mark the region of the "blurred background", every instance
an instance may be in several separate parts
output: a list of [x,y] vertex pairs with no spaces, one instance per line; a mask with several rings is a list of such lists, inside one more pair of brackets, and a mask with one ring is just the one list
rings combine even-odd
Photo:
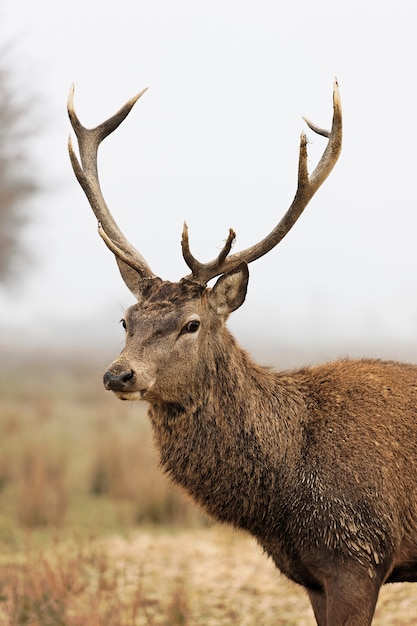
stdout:
[[[120,279],[114,260],[97,235],[95,220],[70,167],[66,144],[70,128],[65,105],[71,82],[75,83],[75,105],[86,126],[101,122],[137,91],[150,87],[121,127],[101,147],[99,166],[105,197],[122,229],[144,255],[154,271],[166,279],[177,280],[187,271],[179,250],[183,219],[188,222],[193,253],[202,260],[213,259],[231,227],[237,232],[236,250],[252,244],[269,232],[288,207],[295,193],[298,144],[304,115],[325,127],[331,123],[333,78],[339,79],[344,115],[344,147],[339,163],[290,234],[274,251],[252,265],[248,301],[229,322],[240,342],[261,358],[294,364],[349,354],[414,358],[417,341],[416,250],[417,210],[414,190],[417,86],[416,5],[412,0],[290,2],[216,0],[210,4],[190,1],[117,2],[75,0],[71,3],[0,0],[2,137],[1,155],[3,184],[1,233],[0,346],[36,350],[107,347],[110,359],[124,340],[118,321],[133,299]],[[326,142],[309,131],[310,171],[314,168]],[[18,190],[6,191],[11,179]]]

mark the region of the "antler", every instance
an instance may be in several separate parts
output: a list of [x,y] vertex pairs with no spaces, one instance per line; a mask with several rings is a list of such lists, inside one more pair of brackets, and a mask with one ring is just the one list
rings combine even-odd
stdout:
[[[311,175],[307,172],[307,139],[305,133],[301,134],[300,143],[297,192],[290,207],[278,224],[266,237],[256,244],[242,251],[229,256],[231,248],[236,236],[231,228],[225,244],[217,258],[208,263],[200,263],[192,254],[189,247],[188,228],[184,222],[181,245],[184,260],[192,272],[185,278],[204,285],[211,279],[235,267],[242,262],[250,263],[264,255],[277,245],[293,226],[315,193],[331,172],[341,152],[342,138],[342,115],[340,97],[336,79],[333,90],[333,103],[334,111],[331,131],[323,130],[304,118],[309,127],[315,132],[328,138],[328,142],[320,161]],[[78,141],[81,165],[74,151],[69,137],[68,145],[69,153],[74,172],[87,197],[99,224],[98,229],[101,236],[110,250],[115,254],[118,261],[127,265],[138,273],[141,279],[155,277],[142,255],[132,246],[120,230],[113,218],[105,202],[99,183],[97,164],[97,156],[99,144],[121,124],[146,89],[129,100],[117,113],[95,128],[87,129],[80,122],[74,110],[74,87],[72,86],[68,99],[68,114]]]
[[72,85],[68,99],[67,108],[72,127],[77,137],[81,162],[81,165],[72,146],[71,137],[69,137],[68,148],[73,169],[78,181],[85,193],[98,222],[98,231],[108,247],[116,256],[117,260],[123,262],[136,271],[142,279],[155,277],[142,255],[132,246],[120,230],[113,218],[107,206],[100,188],[97,165],[97,154],[100,143],[119,126],[131,110],[138,99],[142,96],[146,89],[129,100],[117,113],[95,128],[87,129],[81,124],[74,110],[74,86]]
[[333,89],[333,103],[334,111],[331,131],[321,129],[305,118],[304,119],[310,128],[315,132],[328,138],[329,140],[322,156],[313,173],[309,176],[307,166],[307,139],[305,133],[301,134],[300,143],[297,192],[290,207],[278,224],[266,237],[256,244],[240,252],[228,256],[235,237],[234,231],[230,230],[228,238],[218,258],[204,265],[194,258],[189,249],[188,229],[185,223],[182,236],[182,251],[184,259],[192,273],[185,278],[205,285],[211,279],[235,267],[242,262],[250,263],[264,255],[277,245],[289,231],[295,223],[315,193],[329,175],[337,161],[341,151],[342,141],[342,117],[341,104],[337,81],[335,79]]

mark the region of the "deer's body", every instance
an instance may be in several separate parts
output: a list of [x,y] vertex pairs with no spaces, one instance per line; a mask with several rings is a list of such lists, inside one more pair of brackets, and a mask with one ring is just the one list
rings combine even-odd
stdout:
[[[417,580],[417,367],[378,361],[343,361],[287,373],[272,373],[249,362],[247,357],[235,346],[231,362],[222,362],[223,370],[217,371],[215,377],[201,379],[200,394],[189,407],[151,404],[149,413],[164,470],[179,484],[213,517],[248,531],[256,537],[283,572],[293,580],[307,587],[320,587],[335,566],[333,559],[352,560],[372,578],[379,577],[381,581]],[[373,388],[376,397],[369,399],[369,385]],[[317,571],[318,560],[323,560],[323,571]],[[414,418],[414,429],[410,429],[410,411]],[[398,389],[399,377],[404,387],[401,393]],[[410,407],[410,388],[413,403]],[[237,360],[241,368],[236,371]]]
[[[183,254],[193,273],[178,283],[167,283],[154,275],[142,257],[129,245],[108,213],[97,180],[96,153],[100,141],[119,124],[134,104],[134,99],[112,118],[93,130],[82,128],[69,101],[70,116],[80,144],[82,168],[70,148],[73,167],[100,222],[100,234],[116,256],[123,278],[139,301],[125,312],[126,347],[104,374],[104,385],[123,400],[146,400],[149,404],[149,415],[164,470],[214,518],[251,532],[285,575],[307,589],[319,626],[370,626],[380,588],[385,582],[417,581],[417,366],[376,360],[345,360],[289,372],[276,372],[255,364],[247,353],[240,348],[225,326],[228,315],[245,301],[248,279],[247,264],[275,245],[289,229],[314,192],[329,173],[340,151],[341,131],[340,103],[335,89],[335,110],[332,133],[313,128],[330,139],[320,164],[311,176],[307,175],[305,141],[301,141],[298,191],[291,208],[268,238],[242,253],[228,256],[234,236],[233,230],[217,260],[201,265],[189,252],[187,229],[183,233]],[[221,275],[213,288],[206,288],[208,279]]]

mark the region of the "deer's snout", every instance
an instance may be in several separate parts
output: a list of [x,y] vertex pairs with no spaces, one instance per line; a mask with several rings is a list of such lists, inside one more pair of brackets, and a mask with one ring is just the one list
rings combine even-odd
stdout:
[[113,362],[105,372],[103,376],[103,382],[106,389],[114,392],[117,397],[123,400],[143,400],[147,399],[147,394],[153,387],[155,380],[140,368],[133,369],[129,361],[124,359]]
[[107,370],[104,374],[103,378],[103,382],[106,389],[113,391],[125,391],[129,389],[132,385],[134,378],[134,371],[130,369],[119,372],[115,372],[111,370]]

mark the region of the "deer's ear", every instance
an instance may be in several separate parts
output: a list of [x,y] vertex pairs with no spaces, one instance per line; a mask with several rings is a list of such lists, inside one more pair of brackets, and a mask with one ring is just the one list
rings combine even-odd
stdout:
[[138,272],[122,261],[116,256],[117,264],[121,275],[125,283],[128,288],[137,299],[139,299],[140,290],[139,286],[141,278]]
[[155,288],[159,286],[161,279],[156,277],[151,279],[143,279],[139,273],[117,257],[116,260],[122,277],[126,285],[139,302],[147,299]]
[[208,295],[208,300],[211,307],[218,315],[227,316],[232,312],[242,305],[245,299],[246,295],[249,276],[248,264],[242,261],[237,267],[230,271],[223,274],[218,280],[215,285],[210,291]]

